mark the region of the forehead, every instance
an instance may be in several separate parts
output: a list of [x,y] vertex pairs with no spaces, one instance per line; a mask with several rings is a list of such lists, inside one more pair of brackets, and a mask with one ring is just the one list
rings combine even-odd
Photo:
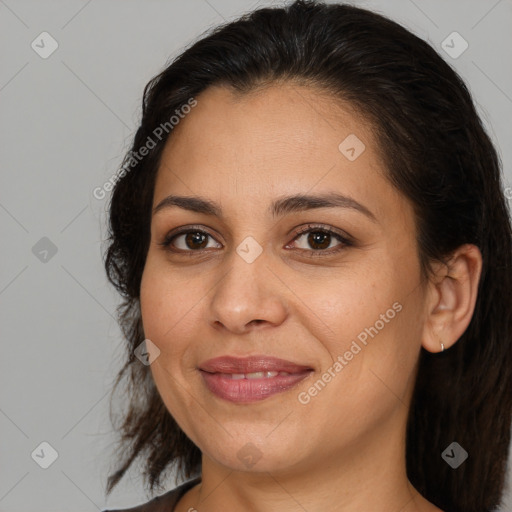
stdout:
[[386,199],[400,201],[400,197],[384,176],[385,170],[372,125],[351,106],[320,89],[288,83],[261,88],[248,94],[236,93],[227,87],[219,86],[210,87],[196,97],[197,104],[174,128],[164,149],[156,182],[154,204],[170,193],[210,196],[220,200],[227,197],[249,192],[251,197],[297,193],[337,191],[364,199],[374,205],[374,213],[384,209]]
[[240,93],[223,86],[214,86],[205,90],[196,98],[197,105],[174,129],[168,141],[166,154],[173,152],[177,158],[180,152],[188,151],[187,146],[196,145],[194,153],[187,156],[203,155],[210,151],[236,154],[243,150],[236,143],[244,143],[243,153],[248,156],[259,150],[259,157],[266,153],[273,157],[276,151],[289,157],[304,155],[311,151],[332,153],[339,158],[338,146],[349,134],[356,135],[373,149],[377,150],[371,124],[349,104],[318,88],[286,82],[256,89],[248,93]]

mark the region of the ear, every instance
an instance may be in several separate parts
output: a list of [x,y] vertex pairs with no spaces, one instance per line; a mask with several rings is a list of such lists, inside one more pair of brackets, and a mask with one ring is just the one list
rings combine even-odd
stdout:
[[476,245],[466,244],[461,246],[453,253],[446,264],[438,263],[434,264],[434,275],[429,282],[426,304],[426,319],[423,332],[422,345],[425,349],[431,352],[438,352],[442,351],[441,342],[444,346],[445,350],[455,344],[465,331],[470,323],[476,303],[478,287],[482,269],[482,254]]

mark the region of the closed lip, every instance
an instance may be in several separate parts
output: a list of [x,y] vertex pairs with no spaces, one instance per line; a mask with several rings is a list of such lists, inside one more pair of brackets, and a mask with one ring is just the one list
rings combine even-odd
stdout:
[[243,357],[223,356],[207,360],[199,365],[198,369],[210,373],[238,374],[242,374],[271,371],[280,372],[286,372],[292,374],[297,374],[314,370],[310,366],[298,364],[290,361],[274,357],[263,355],[253,355],[255,356]]

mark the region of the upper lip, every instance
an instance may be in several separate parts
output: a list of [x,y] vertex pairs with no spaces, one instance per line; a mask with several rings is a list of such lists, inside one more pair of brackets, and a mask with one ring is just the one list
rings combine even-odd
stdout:
[[311,367],[294,363],[283,359],[262,355],[256,355],[242,358],[230,356],[222,356],[208,360],[199,365],[199,369],[211,373],[242,374],[257,372],[272,371],[280,371],[290,373],[299,373],[312,369]]

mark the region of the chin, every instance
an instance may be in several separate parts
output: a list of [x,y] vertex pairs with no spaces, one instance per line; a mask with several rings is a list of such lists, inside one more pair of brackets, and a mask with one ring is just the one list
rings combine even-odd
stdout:
[[279,472],[285,470],[298,463],[303,459],[297,448],[297,444],[292,442],[293,440],[291,436],[286,439],[282,435],[269,440],[267,430],[264,434],[252,436],[248,435],[230,437],[222,442],[213,446],[205,446],[206,450],[202,450],[210,458],[233,471],[256,473],[271,472]]

